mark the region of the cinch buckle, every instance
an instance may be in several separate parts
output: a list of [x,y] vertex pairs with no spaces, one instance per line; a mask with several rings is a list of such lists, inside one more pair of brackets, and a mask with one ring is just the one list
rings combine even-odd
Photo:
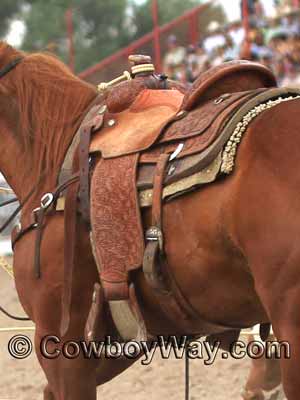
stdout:
[[34,222],[33,227],[37,227],[38,225],[38,214],[41,208],[39,207],[37,208],[35,208],[32,212]]
[[41,208],[43,208],[45,210],[50,207],[50,206],[52,203],[54,199],[54,197],[52,193],[46,193],[41,199]]
[[155,226],[149,228],[146,233],[146,241],[154,241],[158,242],[160,251],[162,252],[163,250],[163,234],[161,230],[157,227]]

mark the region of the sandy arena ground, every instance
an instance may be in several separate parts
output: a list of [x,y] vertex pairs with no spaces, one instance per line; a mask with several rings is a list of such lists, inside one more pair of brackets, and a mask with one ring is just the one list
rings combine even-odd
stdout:
[[[98,388],[98,399],[107,399],[122,400],[126,399],[139,400],[146,398],[150,400],[166,399],[179,400],[184,399],[184,361],[175,359],[163,360],[157,355],[150,366],[142,366],[139,362],[113,381]],[[191,361],[191,400],[201,399],[220,400],[241,400],[240,393],[246,380],[250,364],[249,360],[238,361],[217,359],[213,366],[205,366],[202,361],[197,360]],[[8,354],[7,345],[12,336],[22,333],[21,329],[13,333],[0,333],[0,400],[43,400],[42,392],[46,382],[42,371],[33,353],[25,360],[17,360]],[[0,304],[10,312],[19,315],[24,315],[18,300],[13,281],[4,271],[0,270],[1,294]],[[0,314],[0,327],[28,326],[32,323],[13,321]],[[32,332],[25,332],[27,336],[33,339]]]

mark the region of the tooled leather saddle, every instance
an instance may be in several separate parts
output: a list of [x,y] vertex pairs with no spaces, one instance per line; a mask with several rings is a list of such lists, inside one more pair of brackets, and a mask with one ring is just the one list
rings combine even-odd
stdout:
[[[133,274],[135,270],[142,268],[149,285],[155,289],[162,308],[167,315],[177,319],[185,331],[192,333],[195,312],[185,299],[176,285],[168,268],[164,247],[162,212],[163,202],[200,185],[196,178],[206,169],[210,171],[210,182],[218,177],[220,164],[216,161],[241,116],[237,111],[242,108],[242,115],[261,102],[278,96],[277,84],[273,74],[265,67],[259,64],[243,61],[226,63],[203,74],[190,88],[168,81],[165,76],[156,76],[150,58],[143,56],[135,56],[130,59],[133,65],[131,73],[123,75],[129,81],[120,83],[117,78],[117,86],[101,85],[101,94],[85,119],[69,150],[71,156],[79,142],[79,164],[81,175],[79,192],[82,215],[90,223],[92,244],[100,275],[102,295],[109,303],[112,316],[121,336],[125,339],[131,339],[135,336],[148,337],[135,294]],[[149,198],[143,205],[152,208],[152,225],[145,233],[141,218],[141,210],[143,195]],[[132,320],[137,327],[124,328],[121,319]],[[91,330],[96,321],[88,321],[89,337],[93,337]],[[90,318],[95,319],[95,302],[91,308]],[[65,170],[70,168],[71,157],[66,157]],[[89,156],[93,161],[92,173],[89,167]],[[191,178],[193,183],[188,185],[185,180]],[[211,177],[211,165],[215,171]]]

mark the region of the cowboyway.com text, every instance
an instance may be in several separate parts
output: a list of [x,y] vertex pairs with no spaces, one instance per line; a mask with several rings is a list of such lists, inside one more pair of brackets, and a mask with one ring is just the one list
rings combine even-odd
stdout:
[[123,357],[134,359],[140,358],[142,365],[150,365],[156,352],[159,352],[162,358],[167,359],[173,356],[179,360],[186,356],[190,359],[198,359],[203,361],[205,365],[212,365],[216,359],[218,353],[224,359],[231,357],[235,359],[241,359],[248,357],[253,359],[264,358],[290,358],[291,352],[289,343],[285,342],[268,341],[264,343],[261,341],[254,341],[247,343],[243,341],[239,341],[232,343],[228,352],[221,349],[221,344],[217,341],[213,343],[206,341],[195,340],[189,341],[186,335],[180,338],[173,336],[166,338],[162,336],[157,337],[157,340],[150,343],[142,341],[131,341],[124,343],[111,340],[111,337],[106,337],[104,341],[93,341],[89,342],[81,341],[70,341],[64,342],[57,336],[50,335],[44,337],[41,342],[40,347],[42,355],[48,359],[55,359],[59,357],[64,357],[71,359],[80,357],[89,358],[106,358],[115,359]]

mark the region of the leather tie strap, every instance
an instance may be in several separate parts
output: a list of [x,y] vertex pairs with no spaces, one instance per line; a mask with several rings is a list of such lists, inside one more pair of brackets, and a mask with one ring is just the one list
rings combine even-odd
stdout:
[[34,265],[34,269],[35,275],[37,279],[40,279],[41,275],[40,266],[40,256],[41,250],[40,252],[41,247],[43,228],[45,214],[45,210],[41,207],[40,207],[37,213],[37,221],[35,247]]
[[[83,124],[80,130],[79,157],[80,181],[79,195],[80,201],[80,209],[83,220],[87,223],[90,223],[90,206],[89,183],[89,170],[90,172],[89,163],[89,149],[91,137],[92,132],[101,128],[103,124],[104,118],[104,114],[94,116],[92,119],[87,119],[87,122]],[[91,117],[92,113],[93,115],[98,108],[97,106],[92,108],[87,117]]]

